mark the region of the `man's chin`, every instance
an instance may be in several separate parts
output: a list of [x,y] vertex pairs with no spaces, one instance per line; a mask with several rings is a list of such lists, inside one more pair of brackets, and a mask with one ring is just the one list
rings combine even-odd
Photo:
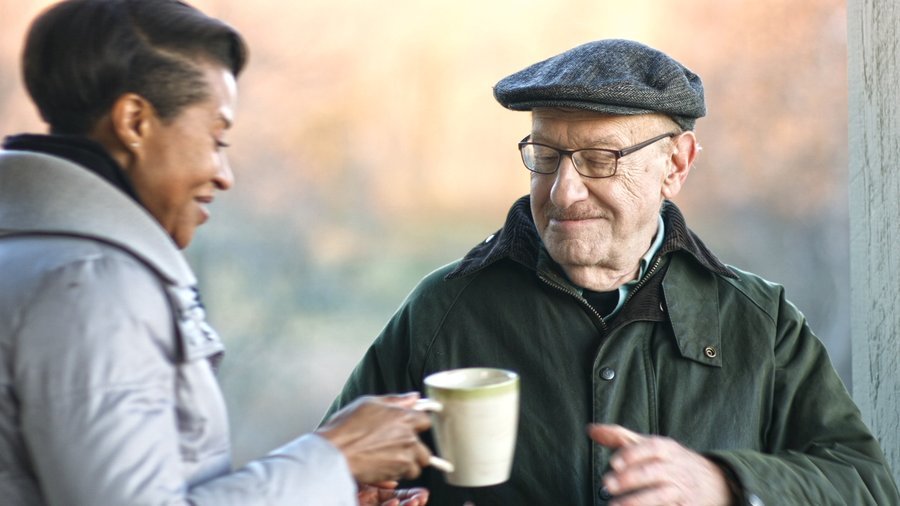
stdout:
[[589,250],[582,241],[567,241],[560,243],[553,243],[547,249],[552,259],[561,266],[574,268],[595,266],[599,263],[600,259],[595,251]]

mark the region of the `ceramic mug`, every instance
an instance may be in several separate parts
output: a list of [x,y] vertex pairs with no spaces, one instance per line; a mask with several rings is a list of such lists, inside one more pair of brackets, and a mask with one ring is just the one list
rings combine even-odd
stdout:
[[433,423],[432,430],[440,458],[433,459],[432,464],[444,471],[448,483],[458,486],[475,487],[499,484],[508,480],[512,466],[518,424],[519,406],[519,378],[516,373],[502,369],[488,368],[465,368],[443,371],[429,375],[424,379],[426,398],[417,402],[416,409],[432,412]]

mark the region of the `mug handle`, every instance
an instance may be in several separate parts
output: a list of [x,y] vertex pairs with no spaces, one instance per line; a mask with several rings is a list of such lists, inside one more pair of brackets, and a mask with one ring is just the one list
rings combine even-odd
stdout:
[[[425,412],[440,413],[443,409],[443,404],[433,399],[424,398],[417,400],[412,409]],[[429,457],[429,464],[437,469],[446,473],[453,473],[455,469],[454,465],[450,462],[446,460],[433,455]]]

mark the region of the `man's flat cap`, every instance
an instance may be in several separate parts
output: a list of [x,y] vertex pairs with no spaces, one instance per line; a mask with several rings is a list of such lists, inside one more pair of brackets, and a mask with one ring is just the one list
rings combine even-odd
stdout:
[[528,67],[499,81],[494,88],[494,96],[504,107],[514,110],[531,110],[538,107],[573,108],[619,115],[633,115],[657,112],[668,115],[685,130],[692,130],[696,119],[706,114],[702,82],[698,76],[666,54],[642,44],[629,40],[609,39],[590,42]]

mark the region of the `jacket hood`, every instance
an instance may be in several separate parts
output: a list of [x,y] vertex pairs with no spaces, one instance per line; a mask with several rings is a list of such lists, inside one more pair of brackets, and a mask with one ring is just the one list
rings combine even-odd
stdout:
[[105,242],[123,249],[145,262],[169,283],[181,286],[194,286],[197,280],[185,259],[171,238],[153,217],[126,195],[92,172],[64,159],[39,153],[19,151],[0,151],[0,235],[37,234],[51,234],[81,236]]

